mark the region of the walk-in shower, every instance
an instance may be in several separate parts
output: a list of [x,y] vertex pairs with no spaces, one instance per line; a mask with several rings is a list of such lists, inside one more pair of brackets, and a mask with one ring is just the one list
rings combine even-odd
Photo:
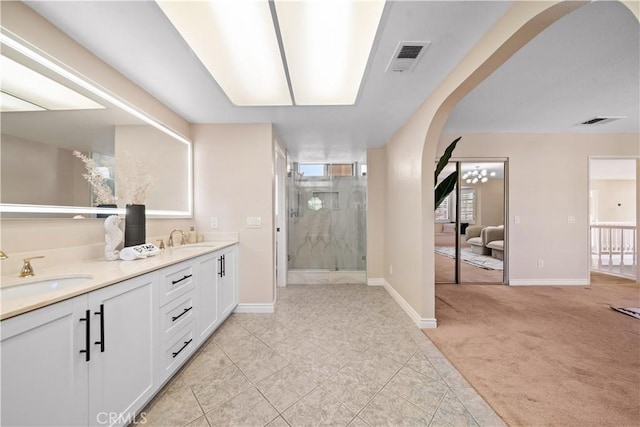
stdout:
[[288,283],[366,283],[366,166],[357,163],[349,164],[307,164],[291,163],[288,181],[288,205],[289,213],[288,236]]

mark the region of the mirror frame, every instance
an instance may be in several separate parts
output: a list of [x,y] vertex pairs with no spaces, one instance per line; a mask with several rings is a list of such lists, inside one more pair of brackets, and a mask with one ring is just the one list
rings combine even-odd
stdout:
[[[193,218],[193,154],[192,141],[123,100],[101,88],[89,82],[79,75],[39,53],[33,47],[28,47],[9,35],[10,31],[3,28],[0,34],[0,44],[4,44],[31,59],[55,73],[74,83],[116,107],[121,109],[164,133],[187,146],[188,152],[187,184],[188,188],[188,210],[184,211],[146,209],[146,216],[158,218]],[[110,208],[63,206],[0,203],[0,213],[23,213],[38,214],[59,213],[79,215],[86,214],[112,214],[125,215],[127,209],[121,208],[116,209]],[[45,219],[44,217],[16,218],[1,218],[4,219],[30,219],[34,218]],[[45,218],[49,219],[61,219],[59,218]]]

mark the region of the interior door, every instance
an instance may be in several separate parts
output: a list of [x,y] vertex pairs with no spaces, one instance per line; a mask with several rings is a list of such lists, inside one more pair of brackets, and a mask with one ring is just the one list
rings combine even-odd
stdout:
[[479,159],[477,160],[451,161],[438,177],[438,183],[454,172],[458,171],[457,183],[448,196],[436,209],[434,229],[435,253],[435,283],[506,283],[507,252],[506,195],[506,164],[505,160],[493,161]]
[[505,202],[505,161],[468,160],[460,162],[458,218],[460,236],[459,267],[459,283],[489,283],[502,284],[504,280],[505,250],[506,245]]

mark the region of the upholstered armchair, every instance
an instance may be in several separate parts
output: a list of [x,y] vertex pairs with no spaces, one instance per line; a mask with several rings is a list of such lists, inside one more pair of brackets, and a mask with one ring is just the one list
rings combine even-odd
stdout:
[[504,226],[491,226],[483,229],[481,233],[482,235],[481,237],[485,247],[490,251],[492,257],[503,260],[504,256]]
[[484,255],[487,255],[491,253],[490,249],[486,248],[483,237],[483,231],[486,227],[478,225],[475,225],[467,227],[466,232],[466,241],[470,246],[473,253]]

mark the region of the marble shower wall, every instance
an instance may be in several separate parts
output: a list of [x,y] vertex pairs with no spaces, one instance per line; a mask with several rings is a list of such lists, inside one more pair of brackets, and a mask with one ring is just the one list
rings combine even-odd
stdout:
[[[297,177],[289,179],[289,269],[322,270],[366,270],[366,177],[349,176],[329,177]],[[314,197],[322,201],[322,208],[315,210],[310,208],[308,201]]]

